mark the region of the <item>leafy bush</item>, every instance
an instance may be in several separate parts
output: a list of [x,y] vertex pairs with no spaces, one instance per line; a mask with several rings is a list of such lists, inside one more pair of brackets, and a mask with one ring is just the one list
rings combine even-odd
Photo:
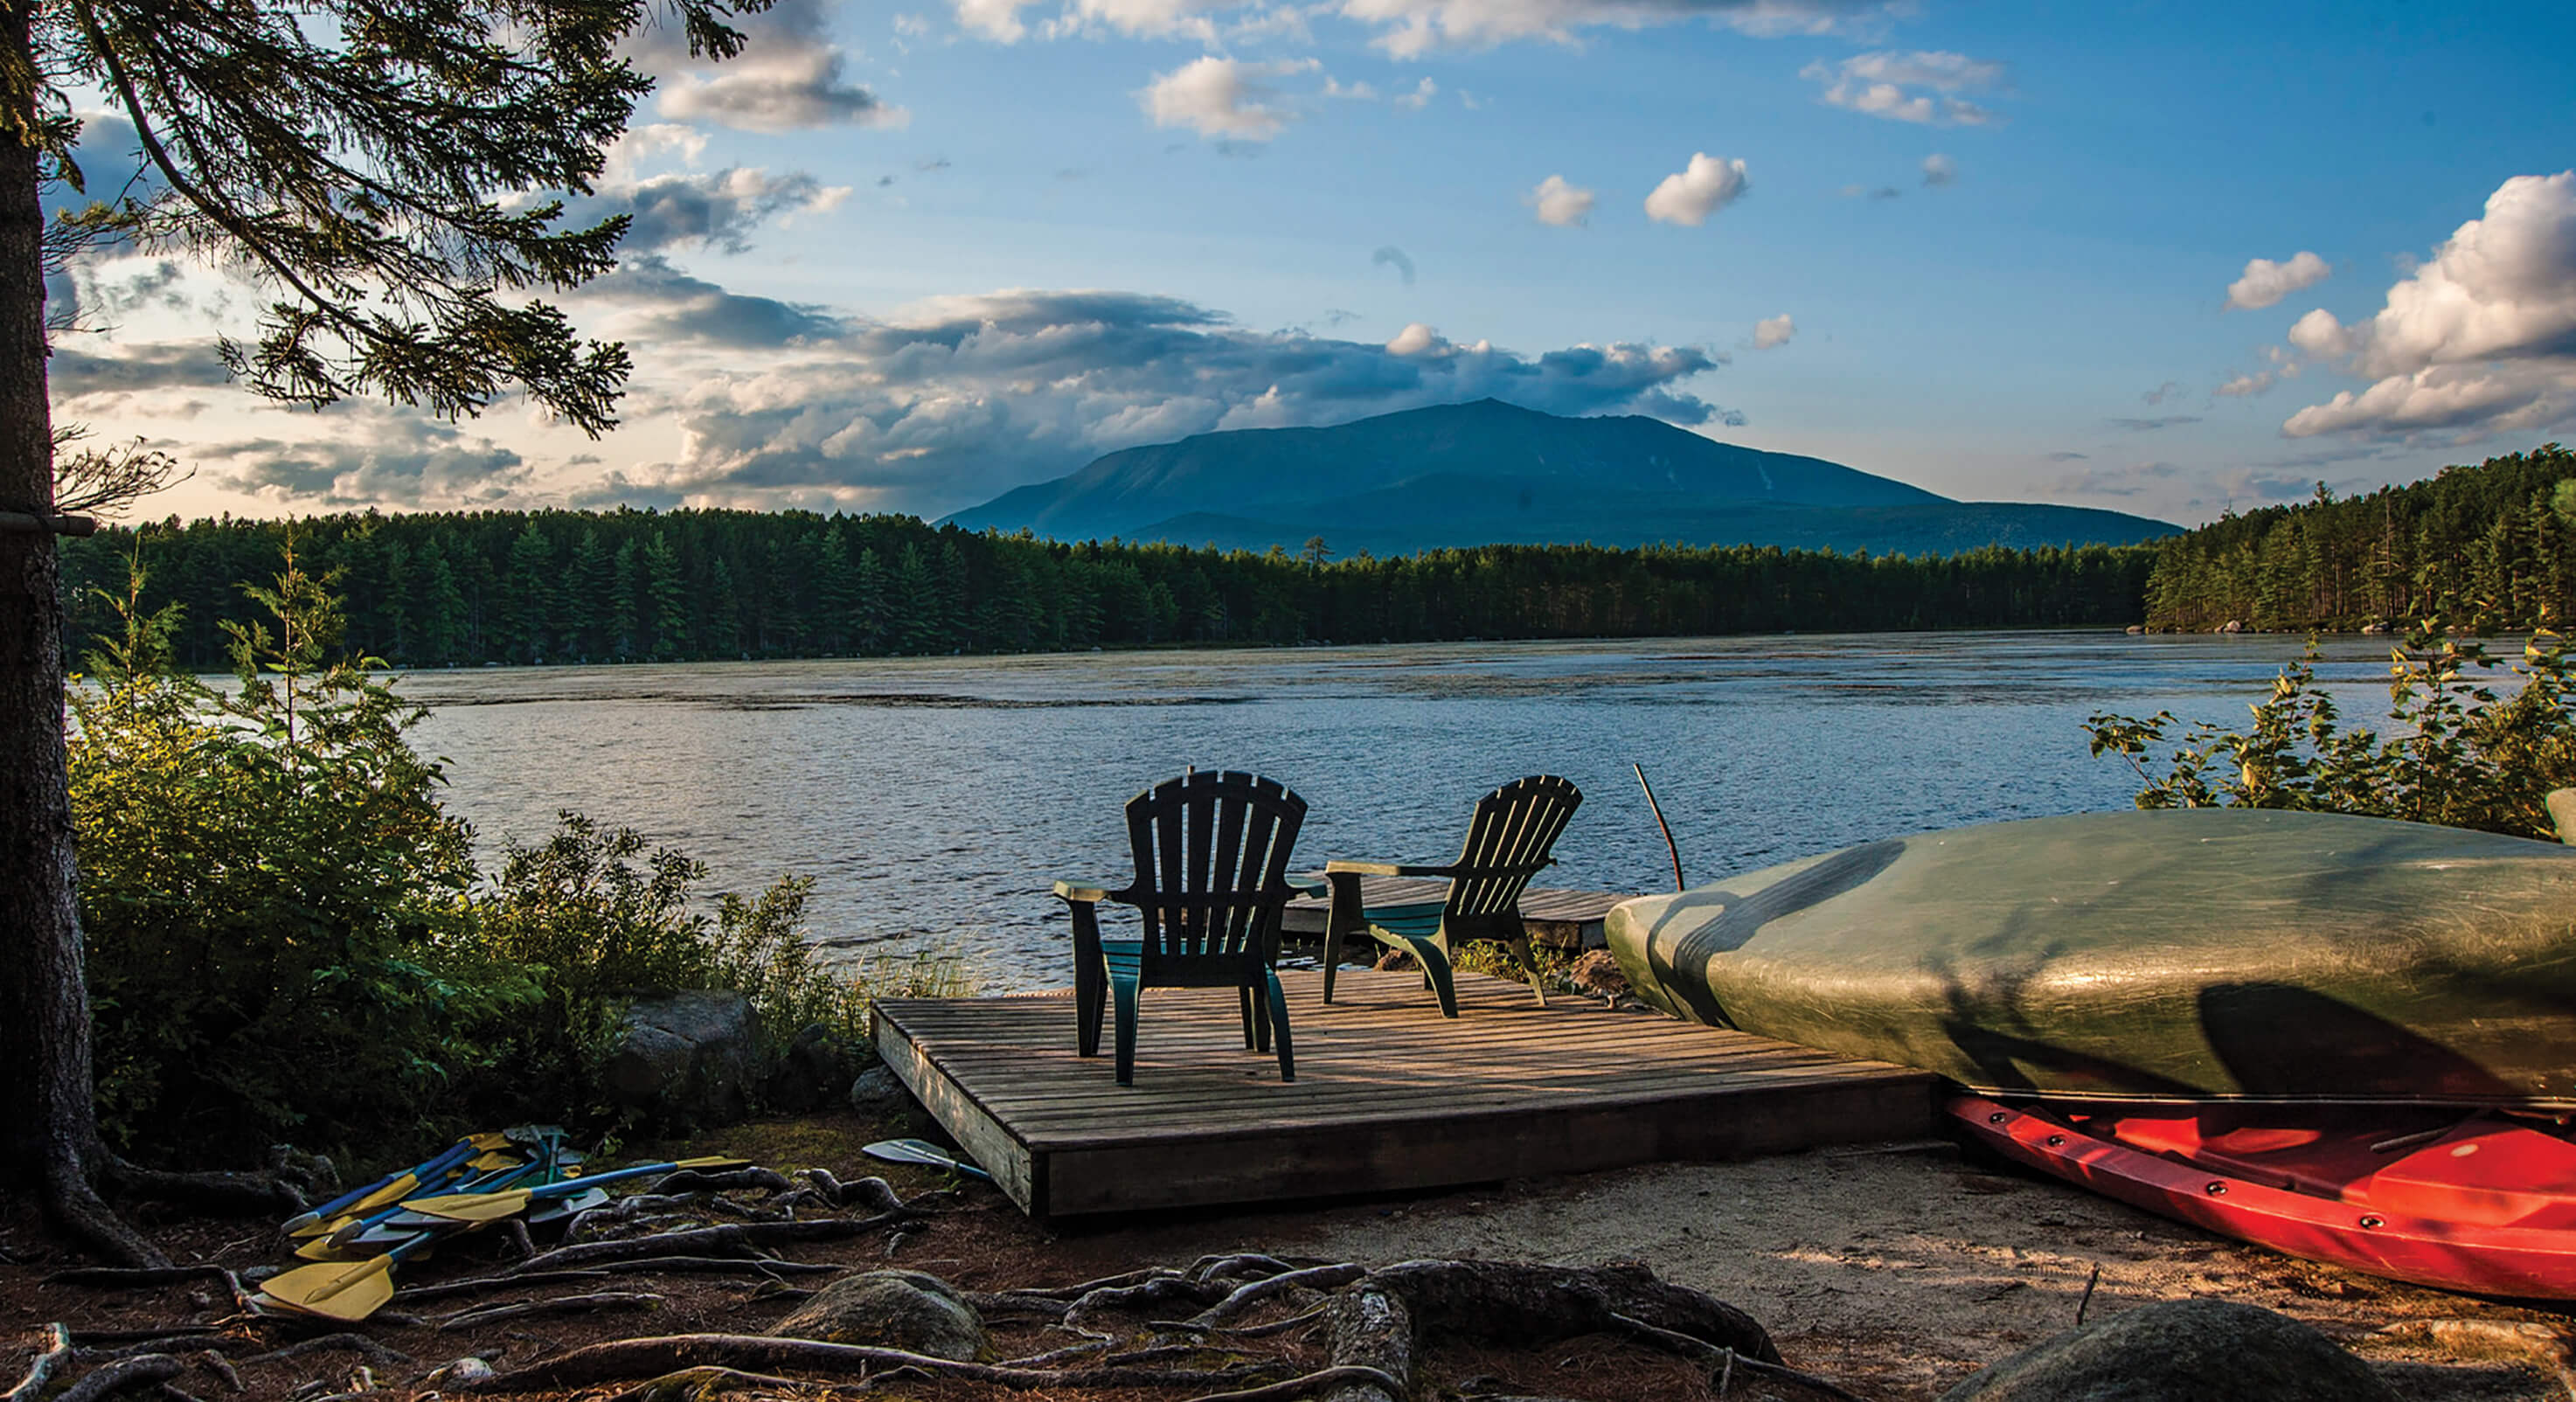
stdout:
[[[2146,783],[2135,800],[2140,808],[2238,806],[2342,812],[2477,829],[2554,840],[2557,833],[2543,801],[2550,790],[2576,784],[2576,689],[2563,639],[2547,631],[2533,636],[2507,671],[2522,681],[2510,697],[2471,673],[2507,665],[2473,642],[2444,639],[2430,622],[2392,654],[2390,725],[2385,733],[2344,724],[2333,701],[2314,679],[2315,653],[2283,670],[2270,697],[2252,707],[2253,725],[2245,731],[2226,731],[2209,722],[2181,726],[2169,711],[2144,719],[2097,713],[2087,721],[2093,752],[2125,755]],[[2161,776],[2149,769],[2150,757],[2164,764]]]
[[227,694],[165,668],[171,611],[140,617],[127,597],[122,638],[90,658],[90,679],[71,691],[70,788],[79,849],[102,1124],[115,1140],[144,1159],[238,1161],[280,1140],[328,1150],[418,1133],[446,1118],[456,1077],[491,1059],[471,1029],[532,997],[528,981],[459,956],[455,944],[473,871],[467,828],[438,807],[439,768],[414,754],[402,733],[420,714],[353,662],[323,663],[337,620],[326,594],[290,558],[274,589],[251,591],[269,621],[230,625],[238,687]]
[[356,658],[326,663],[339,623],[335,601],[290,555],[274,588],[248,590],[266,621],[231,625],[238,686],[222,692],[170,668],[167,644],[176,609],[143,614],[139,568],[116,607],[124,625],[72,692],[71,773],[102,1123],[122,1148],[150,1162],[238,1163],[281,1141],[374,1163],[466,1126],[520,1117],[580,1120],[598,1115],[598,1080],[631,997],[700,988],[740,990],[760,1012],[770,1058],[817,1021],[859,1041],[872,997],[963,992],[968,982],[954,959],[877,960],[854,977],[825,967],[802,935],[808,881],[786,878],[754,897],[720,894],[710,916],[691,897],[707,870],[688,857],[570,812],[546,844],[510,849],[497,875],[478,882],[467,825],[440,808],[441,767],[412,751],[404,733],[424,715]]

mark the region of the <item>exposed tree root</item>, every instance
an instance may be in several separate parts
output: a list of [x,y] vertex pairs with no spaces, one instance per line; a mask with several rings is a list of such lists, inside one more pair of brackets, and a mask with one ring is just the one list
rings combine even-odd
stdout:
[[747,1253],[760,1246],[854,1238],[911,1218],[907,1210],[860,1219],[831,1218],[789,1222],[741,1223],[620,1240],[583,1243],[540,1254],[513,1267],[509,1274],[519,1275],[542,1270],[591,1267],[597,1263],[660,1256],[695,1255],[732,1250]]
[[68,1328],[59,1322],[43,1326],[39,1332],[43,1347],[31,1362],[27,1374],[5,1394],[0,1394],[0,1402],[31,1402],[42,1394],[52,1375],[68,1364],[74,1352]]
[[87,1374],[60,1393],[52,1402],[94,1402],[122,1391],[164,1384],[184,1371],[186,1366],[180,1359],[166,1354],[148,1354],[116,1361]]
[[1376,1368],[1353,1365],[1338,1365],[1285,1381],[1249,1389],[1202,1395],[1191,1402],[1283,1402],[1351,1384],[1361,1384],[1384,1389],[1390,1396],[1400,1396],[1401,1383],[1394,1377]]
[[587,1312],[604,1309],[649,1309],[665,1302],[665,1296],[647,1292],[602,1292],[590,1294],[473,1307],[432,1321],[432,1327],[441,1332],[450,1332],[511,1319],[540,1315]]
[[[320,1352],[344,1351],[357,1353],[378,1363],[390,1366],[409,1366],[417,1360],[367,1335],[351,1332],[337,1332],[304,1340],[240,1360],[242,1367],[286,1360]],[[380,1313],[374,1317],[382,1320],[384,1314]]]
[[1226,1385],[1241,1382],[1260,1369],[1171,1370],[1126,1366],[1101,1366],[1056,1370],[1020,1368],[949,1360],[892,1349],[750,1335],[700,1334],[613,1341],[586,1346],[456,1389],[484,1393],[509,1393],[618,1383],[706,1365],[743,1370],[798,1369],[861,1380],[875,1371],[904,1367],[937,1377],[985,1383],[1011,1389]]

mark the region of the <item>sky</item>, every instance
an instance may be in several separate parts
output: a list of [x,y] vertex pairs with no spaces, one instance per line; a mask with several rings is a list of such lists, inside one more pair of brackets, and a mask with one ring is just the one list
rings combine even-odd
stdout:
[[[1644,413],[1730,443],[1819,456],[1958,498],[2102,506],[2189,525],[2328,488],[2347,495],[2568,436],[2576,400],[2576,6],[2406,3],[2058,5],[1861,0],[781,0],[731,63],[697,64],[668,29],[639,33],[630,57],[659,82],[574,217],[634,216],[618,270],[558,299],[585,335],[624,341],[636,365],[617,428],[595,441],[511,398],[459,423],[368,400],[317,411],[271,406],[223,378],[215,337],[251,335],[261,290],[178,254],[97,248],[55,282],[55,414],[107,442],[141,439],[178,457],[192,475],[133,509],[141,517],[627,505],[950,513],[1126,447],[1221,429],[1319,425],[1488,395],[1552,413]],[[131,128],[100,112],[82,138],[86,165],[133,162]]]

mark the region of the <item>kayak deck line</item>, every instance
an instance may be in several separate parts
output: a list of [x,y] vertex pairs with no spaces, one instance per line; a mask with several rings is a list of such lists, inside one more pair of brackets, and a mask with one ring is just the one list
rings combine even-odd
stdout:
[[1076,1009],[1069,995],[887,1000],[876,1005],[874,1038],[885,1061],[961,1147],[1028,1213],[1045,1217],[1290,1200],[1437,1187],[1664,1162],[1743,1158],[1837,1144],[1923,1139],[1934,1127],[1939,1083],[1927,1073],[1564,997],[1536,1007],[1524,985],[1470,972],[1457,975],[1460,1018],[1442,1019],[1416,972],[1340,971],[1332,1005],[1322,1004],[1320,971],[1281,970],[1296,1037],[1297,1080],[1281,1083],[1272,1057],[1246,1050],[1233,989],[1155,989],[1141,1027],[1134,1086],[1115,1085],[1109,1058],[1076,1056]]

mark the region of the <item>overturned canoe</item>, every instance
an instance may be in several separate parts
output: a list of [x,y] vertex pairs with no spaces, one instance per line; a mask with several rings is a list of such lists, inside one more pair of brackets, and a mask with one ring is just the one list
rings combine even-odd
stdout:
[[1609,945],[1640,996],[1683,1018],[1929,1070],[1988,1094],[2131,1100],[2453,1104],[2576,1109],[2576,848],[2493,834],[2349,816],[2236,809],[2089,814],[1992,825],[1880,841],[1614,907],[1605,924]]

